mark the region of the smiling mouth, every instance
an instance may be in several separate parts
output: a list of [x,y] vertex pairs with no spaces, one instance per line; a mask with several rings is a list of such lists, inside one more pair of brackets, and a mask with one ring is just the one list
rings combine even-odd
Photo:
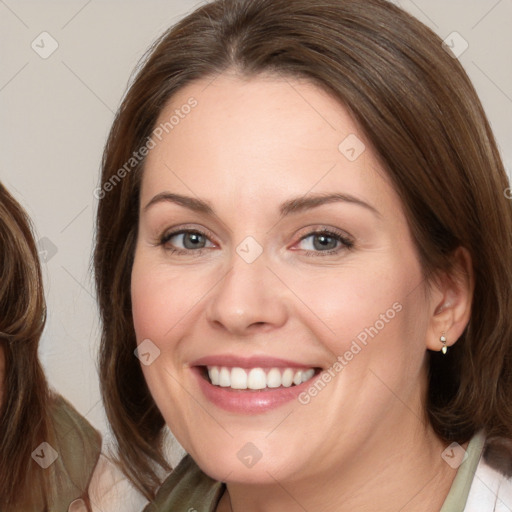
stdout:
[[268,368],[258,367],[249,369],[238,367],[214,366],[201,366],[203,377],[214,386],[235,390],[242,390],[257,391],[287,388],[297,386],[310,380],[322,370],[319,368],[302,368],[304,369],[274,367]]

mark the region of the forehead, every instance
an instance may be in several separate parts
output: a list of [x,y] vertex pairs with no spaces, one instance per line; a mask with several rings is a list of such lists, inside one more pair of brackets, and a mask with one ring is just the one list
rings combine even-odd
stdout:
[[378,208],[388,202],[393,206],[398,200],[365,136],[344,106],[331,95],[309,81],[268,75],[246,78],[227,73],[222,75],[191,83],[173,96],[161,113],[154,134],[159,130],[159,137],[152,137],[156,144],[147,157],[142,190],[143,201],[165,190],[197,196],[216,202],[237,202],[240,206],[249,202],[267,207],[274,200],[280,202],[289,196],[304,195],[310,192],[342,192],[367,197]]

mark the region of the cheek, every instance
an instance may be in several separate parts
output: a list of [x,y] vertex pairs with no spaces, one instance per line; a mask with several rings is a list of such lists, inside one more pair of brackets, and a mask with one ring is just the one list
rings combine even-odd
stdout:
[[132,276],[131,290],[132,310],[134,326],[138,344],[144,339],[148,338],[158,345],[161,337],[159,331],[159,327],[162,323],[162,319],[166,319],[166,311],[168,308],[165,303],[164,294],[159,293],[154,281],[150,273],[141,271],[139,266],[134,265]]
[[318,327],[317,334],[338,353],[352,340],[357,338],[363,342],[378,333],[389,331],[390,325],[402,322],[405,303],[410,299],[409,295],[417,279],[416,270],[382,256],[364,264],[347,265],[339,270],[331,269],[320,271],[306,279],[290,275],[288,279],[294,283],[294,290],[305,306],[299,305]]
[[197,288],[198,282],[188,272],[169,272],[165,265],[153,263],[149,258],[136,255],[132,271],[131,282],[131,295],[134,326],[138,342],[149,337],[158,346],[172,341],[180,329],[182,320],[190,313],[201,296],[201,290]]
[[[399,253],[394,251],[371,255],[352,264],[348,264],[338,271],[318,272],[315,277],[307,280],[290,277],[290,282],[296,283],[294,290],[308,308],[303,308],[304,314],[312,319],[309,325],[315,333],[315,337],[327,349],[331,363],[330,367],[336,375],[343,371],[343,378],[337,381],[342,395],[357,389],[367,402],[376,407],[390,392],[378,379],[384,380],[392,389],[399,388],[404,390],[417,381],[417,376],[423,366],[425,353],[425,334],[427,327],[427,305],[423,296],[422,276],[419,262],[412,251],[403,250]],[[348,396],[340,401],[345,404],[351,402]]]

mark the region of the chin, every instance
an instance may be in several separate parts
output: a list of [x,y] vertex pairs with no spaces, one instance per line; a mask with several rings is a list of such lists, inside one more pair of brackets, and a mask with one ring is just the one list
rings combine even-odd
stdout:
[[256,447],[257,443],[246,442],[234,448],[234,444],[226,447],[222,452],[218,451],[205,450],[198,456],[192,453],[190,454],[202,471],[215,480],[233,483],[257,484],[258,485],[275,484],[276,479],[285,480],[293,477],[290,468],[295,467],[294,476],[297,472],[297,461],[290,460],[275,451],[271,452],[269,447]]

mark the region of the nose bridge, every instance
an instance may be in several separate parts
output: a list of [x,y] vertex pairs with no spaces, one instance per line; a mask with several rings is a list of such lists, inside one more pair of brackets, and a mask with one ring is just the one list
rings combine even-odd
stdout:
[[253,240],[244,240],[234,251],[230,261],[230,269],[220,281],[210,299],[207,312],[208,320],[217,324],[221,324],[226,329],[240,334],[246,329],[255,324],[261,325],[266,324],[277,326],[282,325],[286,318],[286,308],[282,294],[277,291],[281,285],[267,266],[269,262],[267,257],[262,248],[258,250]]

